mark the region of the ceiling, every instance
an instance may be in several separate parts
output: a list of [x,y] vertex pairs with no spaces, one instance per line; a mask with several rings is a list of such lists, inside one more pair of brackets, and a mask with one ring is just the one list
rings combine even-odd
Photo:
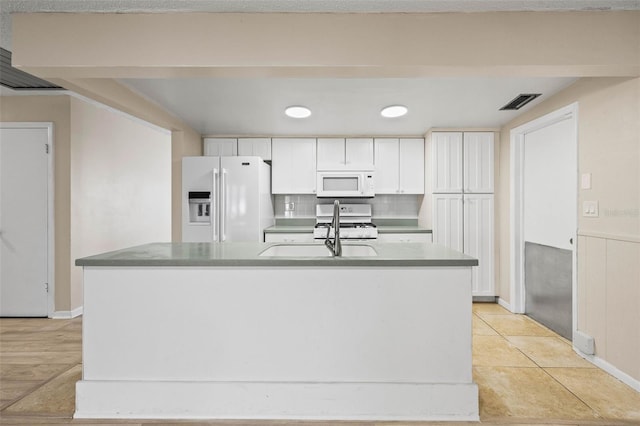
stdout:
[[[499,127],[536,104],[575,81],[571,78],[454,78],[318,79],[273,78],[265,79],[122,79],[122,83],[173,113],[203,135],[421,135],[433,127]],[[542,93],[543,95],[519,111],[500,111],[499,109],[521,93]],[[409,113],[404,117],[392,119],[380,117],[380,109],[391,104],[403,104],[409,108]],[[285,116],[284,109],[291,105],[304,105],[312,110],[311,118],[295,119]]]
[[[122,79],[122,83],[166,109],[204,135],[227,134],[254,135],[419,135],[433,127],[499,127],[573,82],[574,78],[442,78],[364,79],[307,78],[235,79],[227,78],[195,79]],[[387,12],[421,13],[448,12],[592,10],[640,10],[640,0],[327,0],[0,0],[0,45],[11,51],[11,13],[48,12],[107,13],[266,12],[382,13]],[[498,111],[501,107],[521,93],[540,93],[544,94],[520,111]],[[283,113],[285,106],[303,103],[312,109],[313,115],[304,121],[287,118]],[[379,114],[381,107],[397,103],[409,106],[409,114],[399,119],[383,119]],[[16,94],[2,87],[0,95]]]

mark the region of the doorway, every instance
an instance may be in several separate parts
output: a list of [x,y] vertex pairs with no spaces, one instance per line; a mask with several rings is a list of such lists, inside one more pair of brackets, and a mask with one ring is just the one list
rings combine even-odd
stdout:
[[576,252],[575,248],[577,228],[577,104],[573,104],[511,130],[512,165],[512,295],[514,312],[526,314],[571,341],[576,322]]
[[53,191],[52,180],[52,123],[0,123],[0,316],[25,317],[48,317],[53,311],[53,250],[52,198]]

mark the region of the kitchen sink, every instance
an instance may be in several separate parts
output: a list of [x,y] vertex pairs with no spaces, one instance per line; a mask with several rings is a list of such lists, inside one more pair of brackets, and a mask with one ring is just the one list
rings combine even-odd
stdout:
[[[270,257],[332,257],[331,251],[323,244],[278,244],[270,247],[263,251],[259,256]],[[342,243],[342,257],[365,257],[378,256],[374,248],[368,245],[360,244],[346,244]]]

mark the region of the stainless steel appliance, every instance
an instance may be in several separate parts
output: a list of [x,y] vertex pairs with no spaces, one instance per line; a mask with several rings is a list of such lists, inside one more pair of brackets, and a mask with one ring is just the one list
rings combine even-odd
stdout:
[[183,158],[182,169],[183,200],[182,223],[182,242],[263,242],[263,229],[274,224],[273,204],[270,188],[270,166],[259,157],[236,156],[226,157],[201,156]]
[[375,178],[375,173],[370,170],[366,171],[317,171],[317,197],[324,197],[341,198],[346,197],[374,197],[375,193],[375,188],[374,184]]
[[[349,240],[358,239],[365,240],[376,239],[378,235],[377,227],[372,222],[372,209],[370,204],[340,204],[339,217],[340,215],[340,238]],[[314,239],[325,239],[327,235],[327,228],[330,228],[333,217],[334,204],[318,204],[316,207],[316,224],[314,230]],[[334,237],[333,227],[330,230],[330,238]]]

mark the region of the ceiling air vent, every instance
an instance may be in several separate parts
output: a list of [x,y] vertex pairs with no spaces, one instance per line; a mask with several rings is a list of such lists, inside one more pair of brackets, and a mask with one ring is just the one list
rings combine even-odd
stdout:
[[65,90],[61,87],[53,84],[13,67],[11,64],[11,52],[0,47],[0,84],[15,90]]
[[515,98],[507,104],[499,110],[518,110],[542,94],[520,94]]

